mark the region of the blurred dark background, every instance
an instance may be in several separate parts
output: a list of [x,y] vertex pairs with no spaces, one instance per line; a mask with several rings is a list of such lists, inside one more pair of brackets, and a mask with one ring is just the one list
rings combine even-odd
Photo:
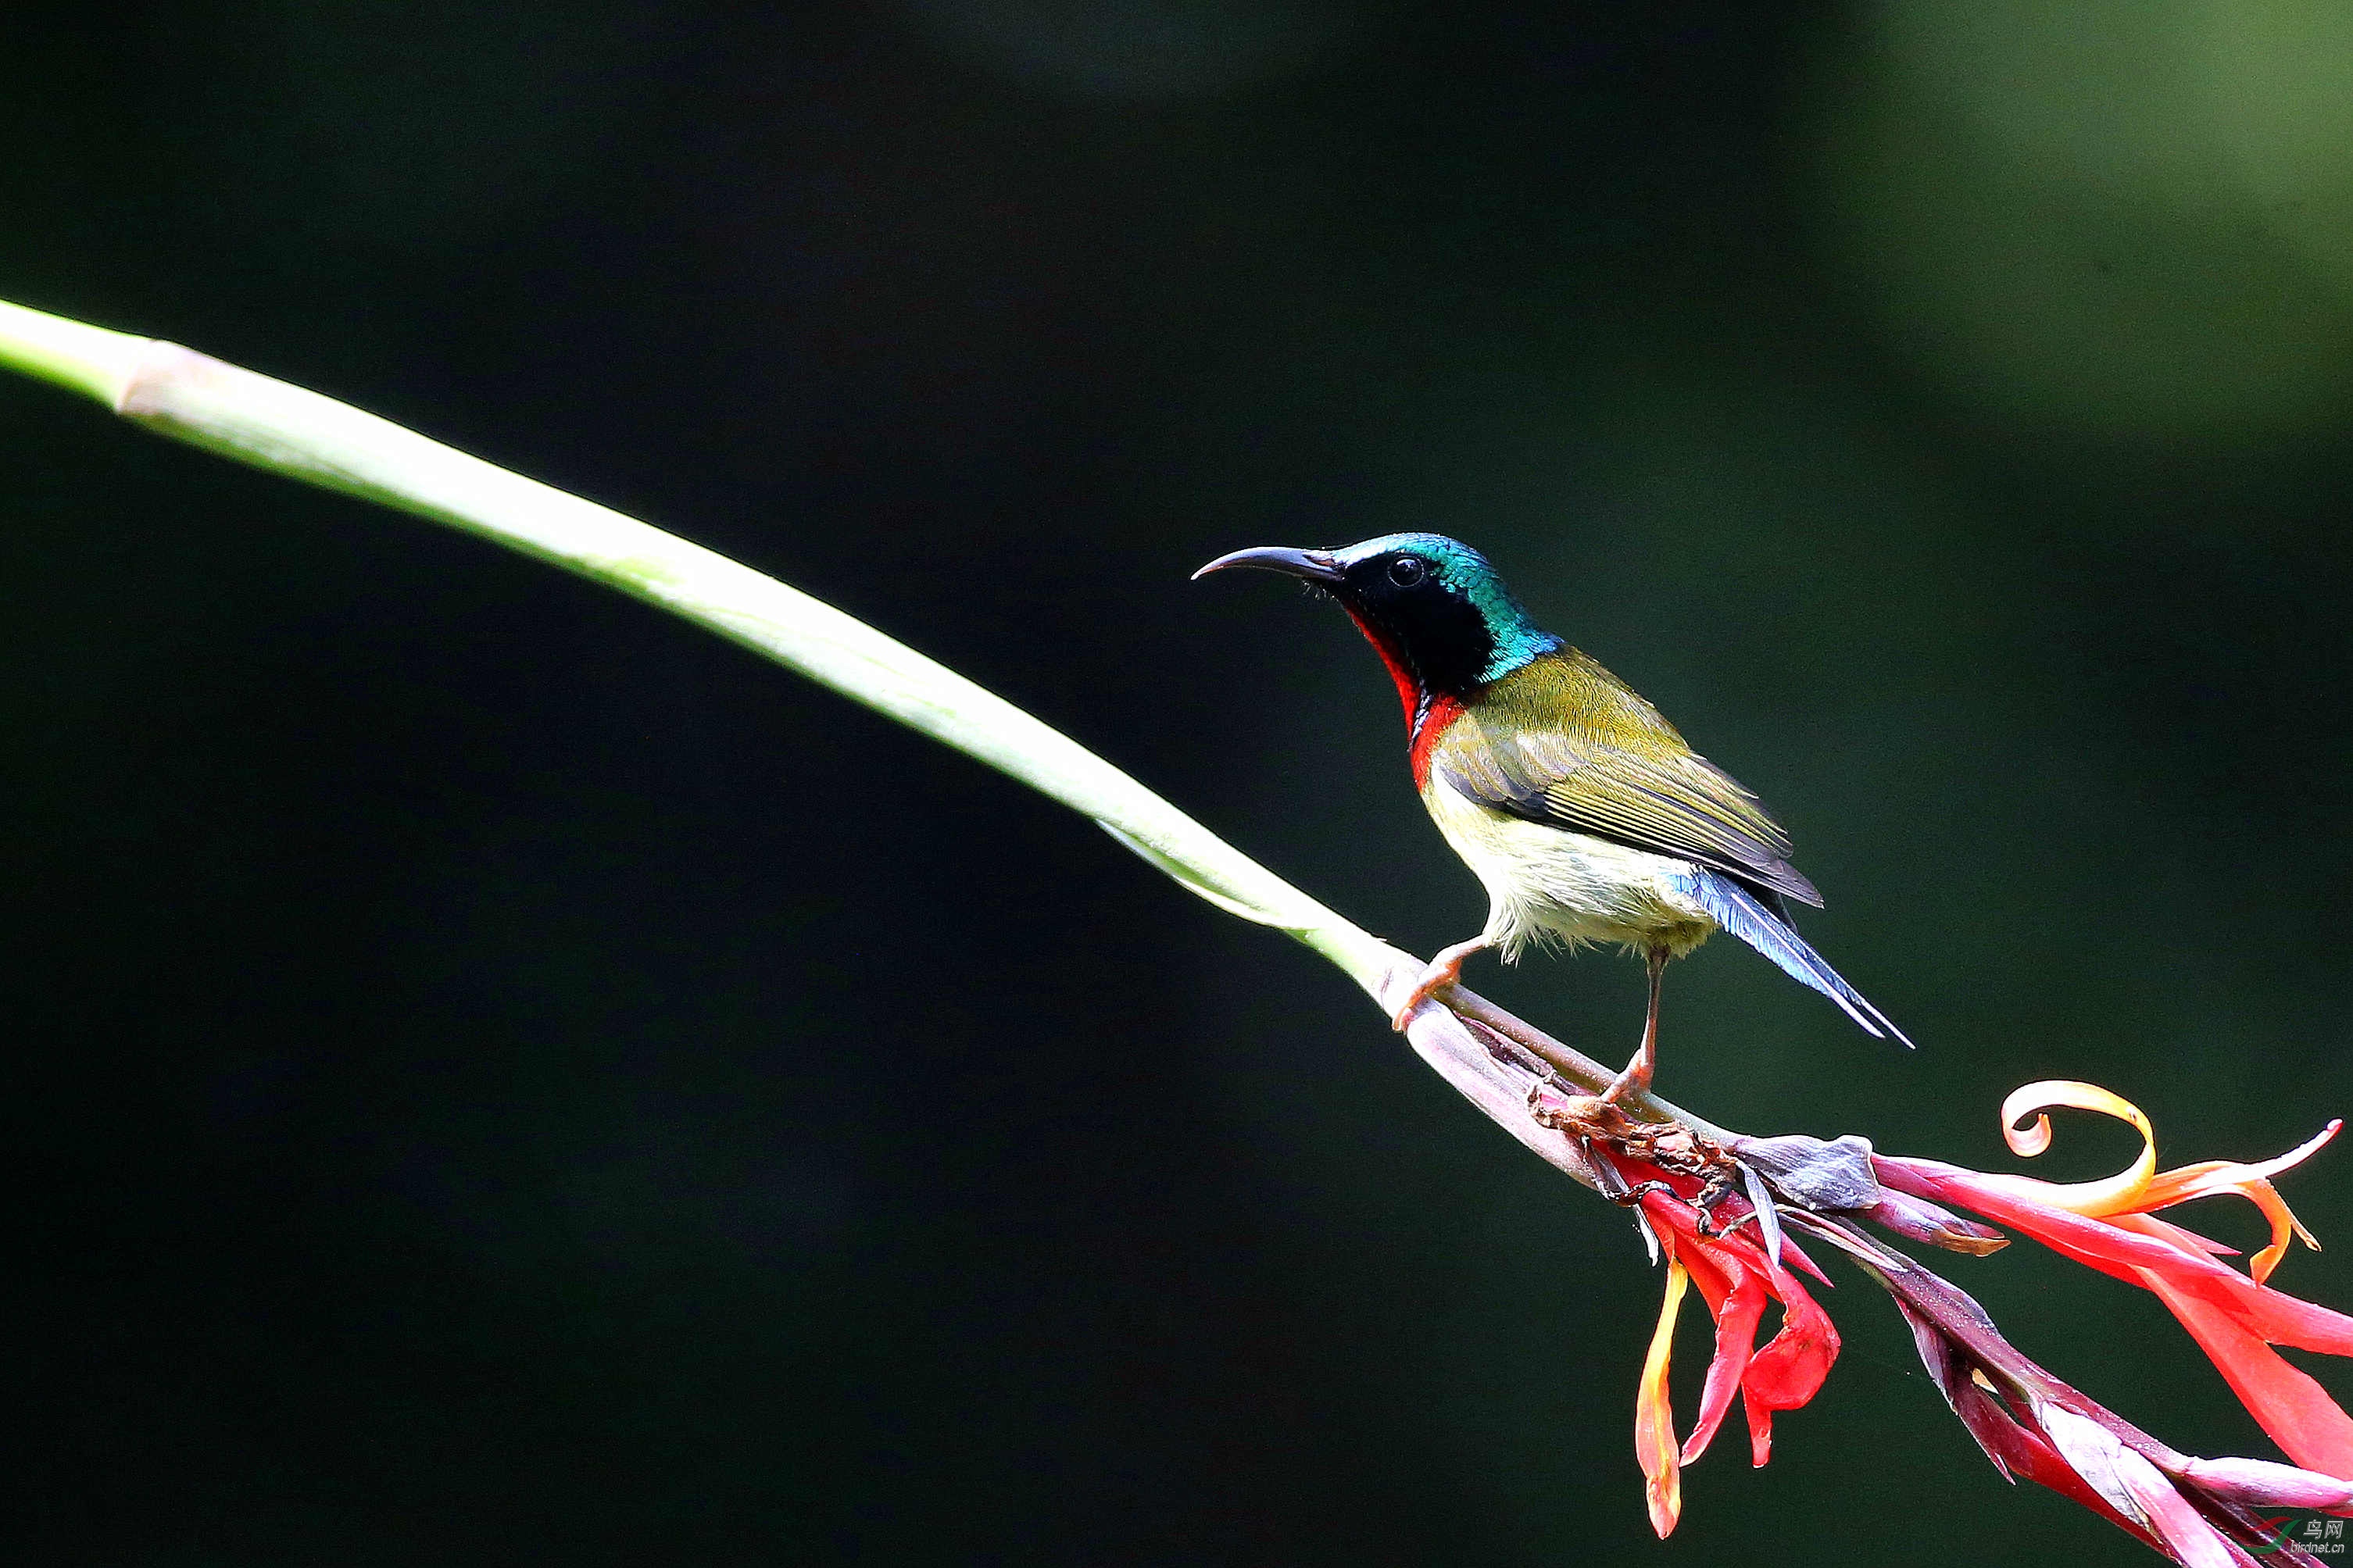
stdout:
[[[1185,582],[1213,553],[1429,526],[1484,545],[1546,622],[1606,660],[1776,806],[1831,902],[1807,931],[1922,1047],[1889,1050],[1728,941],[1679,969],[1667,995],[1666,1090],[1717,1120],[2004,1167],[1994,1108],[2031,1078],[2092,1078],[2150,1110],[2168,1160],[2274,1153],[2346,1107],[2353,593],[2353,13],[2327,3],[1431,5],[1380,0],[925,0],[788,6],[237,1],[178,6],[11,5],[0,18],[0,298],[177,340],[337,395],[709,542],[863,615],[1070,730],[1368,926],[1424,951],[1476,929],[1485,903],[1412,798],[1388,684],[1340,616],[1261,579]],[[1945,1411],[1874,1289],[1835,1293],[1849,1353],[1759,1474],[1729,1439],[1688,1476],[1681,1534],[1650,1541],[1628,1424],[1658,1285],[1624,1219],[1529,1158],[1418,1065],[1335,971],[1178,891],[1064,810],[691,627],[490,547],[148,438],[50,389],[0,379],[0,594],[5,595],[5,1124],[11,1556],[57,1563],[1460,1563],[2150,1560],[2089,1514],[1995,1476]],[[2023,1247],[1953,1268],[2029,1352],[2187,1450],[2272,1452],[2153,1300]],[[1613,1058],[1640,1023],[1640,966],[1594,954],[1475,982]],[[2323,1239],[2353,1238],[2353,1167],[2334,1154],[2287,1185]],[[2121,1163],[2129,1136],[2074,1118],[2047,1164],[2075,1176]],[[2353,1274],[2339,1253],[2293,1258],[2279,1283],[2343,1306]],[[2245,1242],[2251,1213],[2192,1216]]]

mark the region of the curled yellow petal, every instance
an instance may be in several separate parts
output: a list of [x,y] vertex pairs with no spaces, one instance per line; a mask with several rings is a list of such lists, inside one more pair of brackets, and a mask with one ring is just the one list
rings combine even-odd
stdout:
[[1662,1540],[1671,1534],[1680,1518],[1680,1450],[1674,1436],[1669,1389],[1669,1373],[1674,1328],[1689,1277],[1682,1262],[1670,1258],[1662,1306],[1639,1384],[1634,1428],[1637,1457],[1646,1479],[1646,1500],[1652,1527]]
[[2256,1163],[2209,1160],[2158,1173],[2151,1122],[2137,1106],[2097,1086],[2069,1080],[2047,1080],[2021,1087],[2004,1100],[2001,1115],[2005,1140],[2015,1152],[2030,1158],[2049,1148],[2052,1133],[2045,1110],[2061,1106],[2094,1111],[2129,1122],[2142,1136],[2141,1154],[2126,1171],[2104,1181],[2068,1184],[2050,1184],[2020,1177],[1997,1178],[2030,1194],[2034,1201],[2094,1218],[2152,1212],[2200,1197],[2235,1193],[2256,1205],[2270,1224],[2270,1241],[2250,1259],[2250,1273],[2258,1284],[2263,1283],[2296,1237],[2316,1250],[2318,1245],[2272,1185],[2268,1178],[2302,1162],[2331,1140],[2342,1124],[2333,1121],[2317,1136],[2285,1154]]
[[[2050,1146],[2052,1135],[2046,1110],[2060,1106],[2090,1110],[2127,1121],[2142,1135],[2142,1151],[2134,1163],[2117,1175],[2100,1181],[2074,1184],[2033,1183],[2035,1199],[2092,1218],[2139,1210],[2156,1171],[2153,1129],[2147,1116],[2134,1104],[2097,1086],[2072,1080],[2045,1080],[2021,1087],[2006,1099],[2000,1110],[2004,1137],[2012,1151],[2024,1157],[2037,1156]],[[2018,1125],[2028,1115],[2034,1117],[2031,1127]]]

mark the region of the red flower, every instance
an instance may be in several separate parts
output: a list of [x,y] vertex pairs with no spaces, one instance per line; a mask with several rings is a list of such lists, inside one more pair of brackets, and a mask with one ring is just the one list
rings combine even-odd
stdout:
[[[1699,1184],[1690,1178],[1612,1154],[1620,1174],[1634,1183],[1649,1233],[1669,1261],[1665,1297],[1638,1390],[1634,1435],[1651,1522],[1662,1539],[1672,1531],[1680,1513],[1680,1468],[1702,1457],[1738,1394],[1742,1400],[1751,1440],[1753,1464],[1761,1468],[1770,1458],[1772,1413],[1803,1406],[1819,1391],[1838,1354],[1841,1340],[1829,1317],[1785,1267],[1746,1233],[1719,1231],[1716,1221],[1752,1211],[1736,1196],[1716,1205],[1709,1219],[1692,1202]],[[1677,1446],[1667,1384],[1673,1331],[1687,1282],[1696,1287],[1716,1325],[1716,1344],[1690,1435]],[[1775,1300],[1782,1305],[1781,1327],[1760,1350],[1754,1343],[1767,1309]],[[1821,1279],[1820,1271],[1794,1244],[1783,1243],[1780,1258]]]
[[[2323,1147],[2342,1124],[2334,1121],[2314,1140],[2281,1157],[2252,1165],[2213,1161],[2158,1173],[2151,1124],[2138,1109],[2104,1089],[2075,1082],[2043,1082],[2018,1089],[2003,1105],[2003,1126],[2011,1149],[2031,1157],[2050,1145],[2048,1107],[2069,1106],[2113,1115],[2134,1125],[2143,1135],[2143,1152],[2126,1171],[2102,1182],[2061,1185],[2014,1175],[1981,1173],[1932,1161],[1877,1155],[1873,1163],[1881,1182],[1899,1192],[1956,1205],[2026,1234],[2071,1258],[2150,1290],[2175,1314],[2268,1434],[2303,1469],[2353,1479],[2353,1421],[2315,1381],[2273,1351],[2274,1344],[2353,1356],[2353,1319],[2269,1289],[2265,1282],[2295,1236],[2316,1247],[2268,1180]],[[2272,1223],[2272,1242],[2255,1255],[2245,1276],[2217,1260],[2232,1249],[2154,1215],[2154,1212],[2199,1197],[2233,1193],[2253,1201]]]

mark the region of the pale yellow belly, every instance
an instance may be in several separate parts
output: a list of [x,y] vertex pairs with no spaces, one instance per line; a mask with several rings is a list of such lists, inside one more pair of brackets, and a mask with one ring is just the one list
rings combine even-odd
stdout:
[[1718,928],[1686,889],[1692,863],[1514,817],[1465,797],[1435,773],[1423,792],[1424,803],[1445,838],[1487,889],[1492,902],[1485,935],[1507,960],[1532,943],[1598,942],[1641,950],[1661,945],[1679,956],[1696,947]]

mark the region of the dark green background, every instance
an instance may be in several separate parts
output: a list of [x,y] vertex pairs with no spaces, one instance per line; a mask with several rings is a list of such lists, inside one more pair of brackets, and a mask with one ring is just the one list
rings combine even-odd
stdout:
[[[2353,1102],[2344,1049],[2353,856],[2346,283],[2318,261],[2344,183],[2325,160],[2255,168],[2161,93],[2203,82],[2200,114],[2306,100],[2194,72],[2128,8],[2074,3],[2027,30],[1944,37],[1928,7],[954,0],[835,6],[282,4],[10,7],[0,20],[0,297],[181,341],[332,394],[719,547],[865,616],[1070,730],[1366,924],[1424,951],[1476,929],[1484,902],[1413,800],[1388,683],[1340,617],[1261,580],[1185,581],[1219,551],[1429,526],[1487,547],[1546,621],[1613,666],[1778,808],[1831,905],[1805,929],[1922,1047],[1892,1051],[1728,942],[1678,969],[1668,990],[1665,1089],[1715,1119],[2003,1167],[1994,1107],[2031,1078],[2092,1078],[2150,1110],[2171,1159],[2271,1154]],[[46,388],[0,382],[0,594],[5,594],[5,1066],[11,1555],[54,1563],[1385,1563],[2145,1561],[2141,1548],[2047,1493],[2006,1488],[1941,1407],[1878,1293],[1852,1278],[1831,1297],[1850,1352],[1760,1475],[1729,1440],[1688,1475],[1683,1531],[1650,1541],[1628,1424],[1658,1285],[1624,1219],[1525,1155],[1417,1064],[1336,972],[1179,892],[1062,809],[681,624],[486,546],[150,439]],[[2185,1449],[2271,1452],[2153,1301],[2024,1247],[1951,1268],[2048,1364]],[[1476,981],[1602,1055],[1632,1046],[1640,970],[1597,954]],[[2331,1154],[2287,1187],[2323,1239],[2353,1238],[2353,1165]],[[2072,1176],[2121,1163],[2129,1138],[2076,1119],[2050,1163]],[[2337,1252],[2290,1259],[2287,1289],[2353,1303]],[[1686,1418],[1704,1346],[1686,1326]]]

